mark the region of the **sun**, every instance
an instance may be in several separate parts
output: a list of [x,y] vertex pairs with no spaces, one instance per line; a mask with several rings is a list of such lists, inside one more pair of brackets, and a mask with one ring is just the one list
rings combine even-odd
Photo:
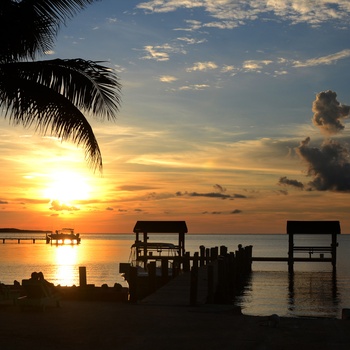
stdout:
[[53,173],[47,187],[44,191],[44,196],[52,201],[56,200],[63,204],[70,204],[75,201],[88,199],[90,195],[91,189],[86,178],[77,172],[67,171]]

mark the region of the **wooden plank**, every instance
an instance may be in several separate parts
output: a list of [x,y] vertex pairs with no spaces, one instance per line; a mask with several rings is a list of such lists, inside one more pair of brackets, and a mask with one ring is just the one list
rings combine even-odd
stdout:
[[[263,262],[288,262],[288,257],[252,257],[252,261]],[[293,260],[295,262],[330,262],[333,260],[330,258],[308,258],[298,257],[294,257]]]

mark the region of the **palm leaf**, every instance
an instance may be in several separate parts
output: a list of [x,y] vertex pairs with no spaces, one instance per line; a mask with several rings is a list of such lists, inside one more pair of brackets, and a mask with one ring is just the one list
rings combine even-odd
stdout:
[[118,110],[120,101],[120,85],[115,74],[105,67],[94,62],[81,60],[58,60],[53,60],[34,62],[24,62],[0,64],[0,102],[10,120],[16,124],[21,124],[26,127],[33,125],[44,135],[48,132],[64,140],[70,139],[78,145],[83,143],[88,161],[96,168],[102,169],[102,160],[98,145],[91,128],[81,110],[91,111],[97,116],[102,118],[115,119],[115,115]]
[[34,59],[36,54],[43,54],[53,47],[54,40],[62,23],[71,18],[80,10],[84,9],[88,5],[98,0],[24,0],[20,1],[6,0],[0,0],[0,33],[2,33],[0,37],[0,62],[4,62],[15,61],[29,58]]

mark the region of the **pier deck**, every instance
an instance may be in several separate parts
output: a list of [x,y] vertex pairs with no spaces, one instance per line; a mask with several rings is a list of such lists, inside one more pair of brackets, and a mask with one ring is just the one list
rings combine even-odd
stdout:
[[[190,302],[191,272],[189,271],[180,275],[173,279],[165,285],[160,288],[150,295],[145,298],[141,301],[142,304],[172,306],[188,306]],[[198,268],[198,283],[197,300],[197,304],[205,304],[207,300],[208,292],[208,277],[207,266],[203,266]]]

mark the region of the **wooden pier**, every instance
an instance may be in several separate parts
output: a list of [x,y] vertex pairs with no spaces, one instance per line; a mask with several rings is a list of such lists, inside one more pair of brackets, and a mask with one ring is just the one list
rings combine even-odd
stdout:
[[[337,246],[338,246],[337,239],[337,235],[341,233],[340,225],[339,221],[287,221],[287,234],[289,235],[288,246],[288,257],[252,257],[252,261],[261,262],[288,262],[288,270],[291,274],[294,270],[294,262],[331,262],[334,272],[336,268]],[[294,235],[331,235],[331,244],[328,246],[294,246]],[[308,254],[308,257],[295,257],[295,253],[303,253]],[[325,257],[325,253],[331,256],[329,257]],[[318,256],[314,256],[314,254],[318,254]]]
[[21,241],[28,241],[33,243],[34,245],[36,242],[37,241],[43,241],[47,242],[47,240],[44,236],[44,238],[32,237],[1,237],[2,243],[5,244],[7,240],[8,241],[17,241],[18,245],[19,243],[20,245]]
[[[129,294],[131,302],[136,302],[154,299],[160,293],[164,294],[162,298],[173,298],[175,303],[179,303],[179,298],[192,306],[202,302],[220,304],[230,303],[240,291],[252,270],[252,262],[284,262],[288,264],[288,271],[292,276],[295,262],[331,262],[335,272],[336,262],[337,234],[340,234],[340,225],[338,221],[287,221],[288,247],[288,257],[252,257],[252,246],[243,247],[240,244],[235,252],[228,252],[228,248],[224,246],[211,248],[199,247],[199,251],[191,255],[185,252],[185,234],[187,230],[186,223],[182,221],[174,222],[140,221],[135,226],[136,240],[133,246],[136,250],[136,261],[142,263],[142,270],[140,275],[139,266],[128,263],[120,263],[120,271],[129,283]],[[161,254],[163,243],[148,243],[149,233],[179,233],[179,243],[175,247],[178,251],[178,256],[165,256]],[[331,244],[327,246],[314,245],[308,246],[294,246],[294,234],[302,235],[330,234],[332,238]],[[299,253],[308,255],[295,257],[294,253]],[[155,252],[151,251],[155,246],[159,247]],[[139,241],[141,232],[143,236],[143,241]]]

